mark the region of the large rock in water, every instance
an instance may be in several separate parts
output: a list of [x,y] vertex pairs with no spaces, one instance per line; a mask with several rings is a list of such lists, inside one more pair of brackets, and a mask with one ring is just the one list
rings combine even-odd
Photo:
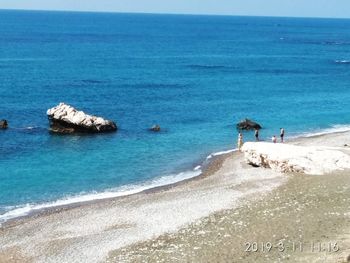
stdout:
[[258,129],[258,130],[262,128],[261,125],[260,125],[257,123],[248,119],[247,119],[240,121],[237,125],[237,129],[241,130],[245,130]]
[[0,120],[0,129],[7,129],[8,128],[8,124],[7,120]]
[[248,142],[243,145],[242,150],[244,152],[245,160],[248,164],[272,169],[276,171],[285,173],[288,172],[293,172],[318,175],[332,172],[336,170],[350,169],[350,156],[339,150],[339,148],[307,146],[299,146],[284,144],[276,144],[265,142]]
[[52,132],[65,134],[70,133],[93,133],[112,132],[117,130],[116,124],[112,121],[103,119],[103,118],[90,115],[86,114],[82,111],[79,111],[74,108],[73,107],[63,103],[60,103],[59,105],[48,110],[47,114],[50,121],[50,127]]

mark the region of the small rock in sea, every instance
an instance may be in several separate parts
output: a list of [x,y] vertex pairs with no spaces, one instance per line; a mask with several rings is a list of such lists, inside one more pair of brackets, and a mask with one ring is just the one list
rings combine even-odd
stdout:
[[242,130],[247,130],[258,129],[258,130],[262,129],[261,125],[253,121],[246,118],[245,120],[240,121],[237,125],[237,129]]
[[349,146],[347,145],[349,144],[344,144],[345,147]]
[[4,120],[0,120],[0,129],[7,129],[8,128],[8,124],[7,120],[3,119]]
[[159,132],[161,129],[159,125],[153,125],[150,129],[150,131]]
[[54,133],[64,134],[83,133],[96,133],[113,132],[117,130],[117,125],[112,121],[103,119],[103,118],[90,115],[86,114],[82,111],[77,110],[71,106],[63,103],[61,103],[55,107],[48,110],[47,113],[50,123],[50,131]]

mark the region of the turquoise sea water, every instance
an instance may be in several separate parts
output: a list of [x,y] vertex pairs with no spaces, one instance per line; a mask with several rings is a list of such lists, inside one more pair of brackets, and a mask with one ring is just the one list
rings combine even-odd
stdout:
[[[139,185],[162,184],[194,175],[192,168],[201,163],[210,153],[235,148],[237,134],[234,123],[248,116],[263,125],[262,138],[269,138],[284,126],[288,137],[335,128],[347,129],[350,119],[350,20],[200,16],[45,12],[0,11],[0,118],[8,118],[11,129],[0,131],[0,220],[29,211],[37,205],[63,200],[69,204],[71,197],[85,198],[87,194],[108,192],[111,196],[123,190],[137,190]],[[80,136],[54,136],[49,134],[46,111],[60,102],[66,102],[89,113],[115,120],[120,128],[116,134]],[[158,135],[146,130],[157,122],[164,129]],[[245,139],[251,139],[253,134],[245,134]],[[102,193],[88,198],[104,197]]]

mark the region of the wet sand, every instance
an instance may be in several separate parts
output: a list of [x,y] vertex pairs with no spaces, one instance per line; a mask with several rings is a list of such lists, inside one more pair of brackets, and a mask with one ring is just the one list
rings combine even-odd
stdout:
[[[94,202],[43,213],[11,222],[0,229],[0,262],[139,262],[143,261],[174,262],[283,262],[288,259],[292,262],[346,262],[346,258],[350,253],[349,239],[350,231],[350,172],[345,171],[321,176],[279,174],[268,169],[256,168],[246,165],[240,153],[230,153],[215,160],[201,177],[168,187],[160,188],[126,197]],[[344,146],[350,139],[350,133],[339,133],[295,140],[291,143],[306,145],[314,144],[341,148],[345,152],[349,153],[349,147]],[[245,251],[247,242],[251,243],[250,252]],[[330,252],[318,251],[319,244],[323,249],[327,248]],[[283,252],[278,251],[280,245],[286,246]],[[256,252],[254,241],[260,243]],[[311,252],[311,242],[315,244]],[[300,251],[299,241],[303,245]]]

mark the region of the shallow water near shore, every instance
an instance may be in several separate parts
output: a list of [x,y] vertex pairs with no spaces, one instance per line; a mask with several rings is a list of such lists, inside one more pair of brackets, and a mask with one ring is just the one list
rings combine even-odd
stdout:
[[[125,191],[155,186],[152,182],[169,183],[198,175],[192,168],[202,163],[210,153],[234,148],[236,141],[235,123],[246,117],[253,118],[264,126],[260,136],[266,140],[283,126],[289,137],[329,129],[347,129],[350,121],[349,63],[348,47],[350,42],[350,20],[196,16],[112,14],[0,11],[0,78],[0,92],[5,99],[0,107],[0,118],[9,119],[10,130],[0,132],[0,217],[9,211],[28,212],[38,204],[52,205],[58,200],[67,203]],[[121,129],[116,133],[99,136],[52,136],[47,131],[46,110],[63,101],[87,112],[115,120]],[[157,122],[163,129],[158,135],[146,130]],[[252,139],[251,134],[246,133],[245,140]]]

